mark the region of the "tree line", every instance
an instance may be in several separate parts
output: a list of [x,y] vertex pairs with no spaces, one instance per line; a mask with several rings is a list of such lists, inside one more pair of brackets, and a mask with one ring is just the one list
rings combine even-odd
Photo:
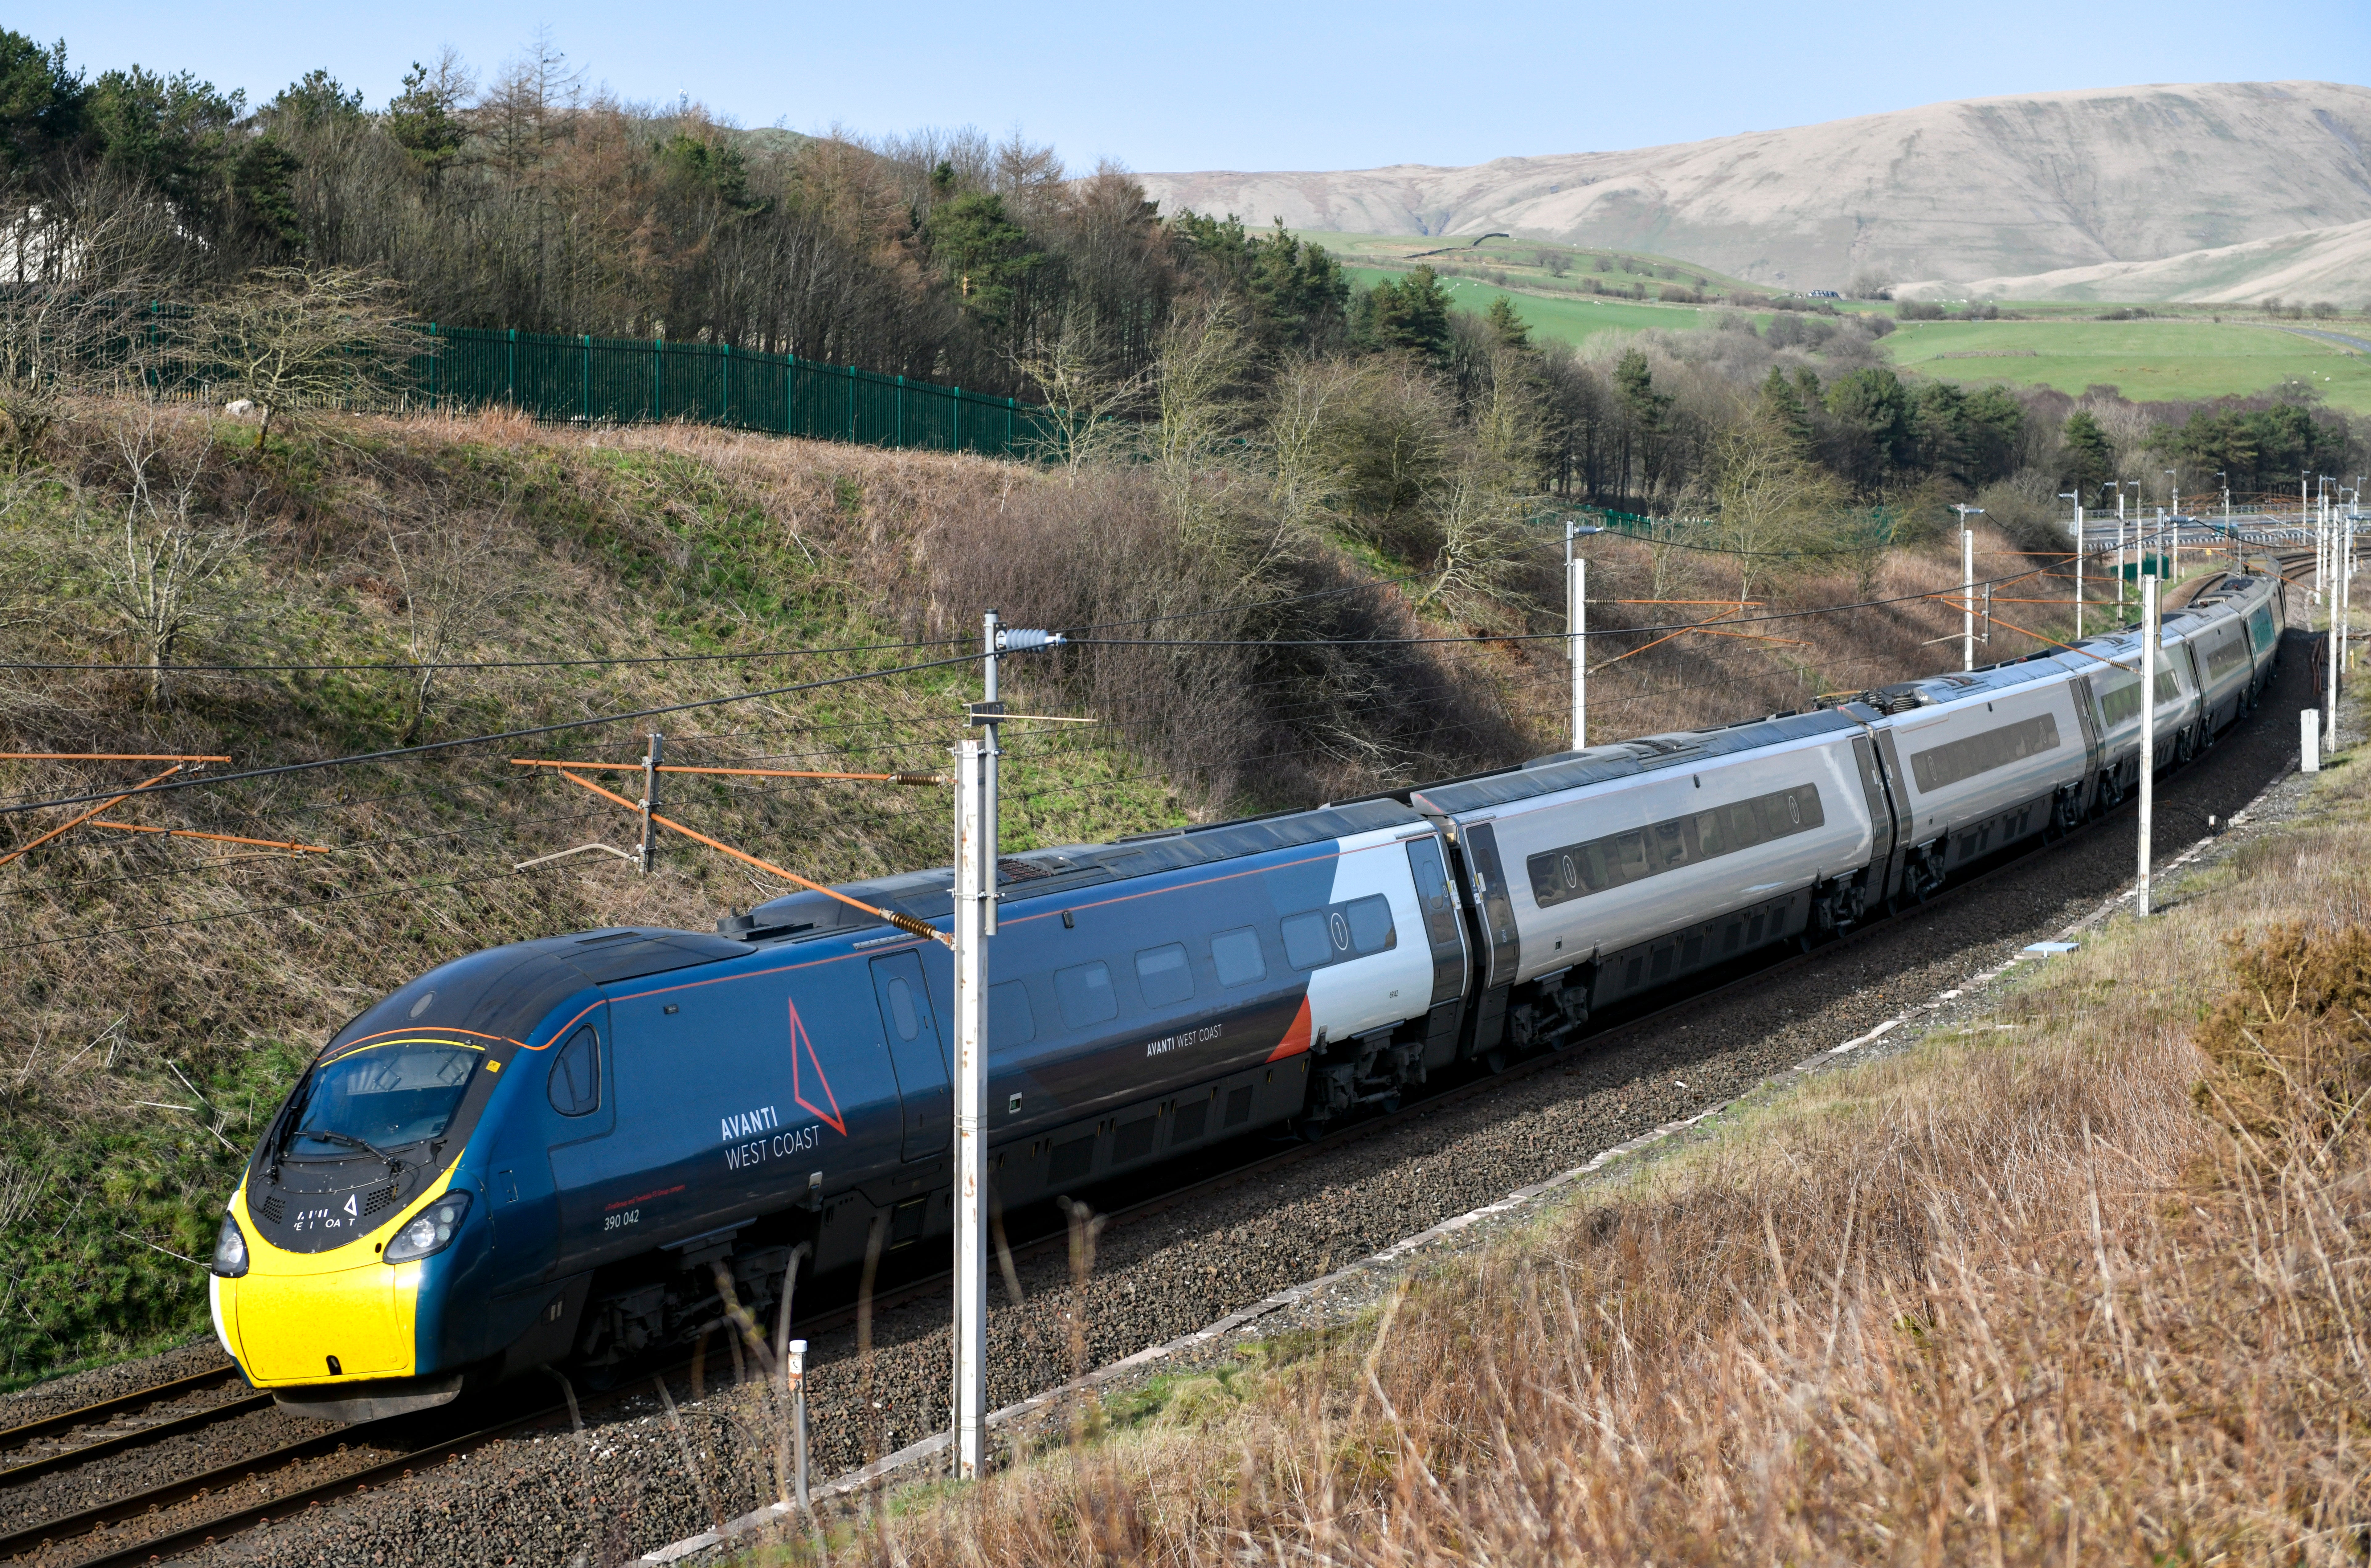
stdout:
[[2223,476],[2241,493],[2360,463],[2360,435],[2302,386],[2203,406],[2134,405],[2099,387],[2083,395],[1903,376],[1880,352],[1891,320],[1868,311],[1707,309],[1703,330],[1610,335],[1580,347],[1538,340],[1503,294],[1486,312],[1458,310],[1429,267],[1359,288],[1324,248],[1228,216],[1161,212],[1116,165],[1073,173],[1047,147],[962,131],[885,137],[739,130],[692,103],[637,105],[597,91],[546,39],[481,78],[451,52],[413,65],[381,106],[317,70],[255,105],[185,73],[75,70],[64,48],[0,30],[0,207],[14,287],[0,310],[0,423],[18,449],[44,416],[17,392],[60,366],[64,340],[131,341],[145,300],[212,301],[215,357],[257,360],[252,333],[305,318],[308,302],[381,330],[399,314],[455,325],[723,342],[1032,398],[1067,409],[1054,457],[1071,466],[1127,452],[1266,473],[1275,505],[1423,564],[1436,597],[1482,599],[1509,585],[1504,562],[1524,519],[1570,502],[1729,517],[1758,544],[1903,536],[1971,498],[2009,527],[2039,530],[2111,478],[2148,495]]

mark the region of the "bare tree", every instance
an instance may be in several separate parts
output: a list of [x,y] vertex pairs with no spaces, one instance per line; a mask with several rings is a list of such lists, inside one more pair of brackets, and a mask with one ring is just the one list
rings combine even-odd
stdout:
[[406,725],[399,744],[411,744],[419,735],[429,712],[434,686],[446,663],[523,594],[524,587],[508,569],[500,529],[493,519],[454,520],[449,525],[400,532],[390,523],[384,525],[386,542],[399,591],[413,674],[408,693]]
[[1824,543],[1824,529],[1842,514],[1847,498],[1837,478],[1802,458],[1786,432],[1766,416],[1756,413],[1729,427],[1717,439],[1711,455],[1719,538],[1737,555],[1740,601],[1749,598],[1758,579],[1774,571],[1787,552]]
[[11,473],[22,469],[59,416],[62,399],[72,393],[127,385],[154,390],[164,347],[150,304],[176,277],[173,219],[161,200],[113,178],[102,175],[81,179],[43,195],[17,180],[0,191],[0,459]]
[[376,273],[348,268],[263,268],[206,305],[198,317],[204,357],[221,368],[220,388],[253,400],[260,408],[256,446],[260,451],[272,420],[312,409],[371,403],[399,394],[413,353],[425,344],[407,324],[398,286]]
[[1116,367],[1100,324],[1091,311],[1070,312],[1061,330],[1034,352],[1016,357],[1015,366],[1041,389],[1047,402],[1037,416],[1043,434],[1035,444],[1040,459],[1062,465],[1074,479],[1087,465],[1120,458],[1137,441],[1136,419],[1152,391],[1153,374],[1150,367],[1129,373]]
[[229,582],[254,532],[247,517],[202,521],[199,502],[209,447],[202,444],[177,459],[159,410],[152,405],[117,426],[114,444],[126,471],[120,549],[98,551],[93,563],[100,600],[116,613],[149,670],[149,703],[159,709],[171,705],[171,671],[206,633],[232,620]]
[[1435,605],[1465,622],[1485,623],[1505,612],[1531,607],[1520,584],[1536,552],[1524,526],[1525,509],[1502,467],[1485,459],[1464,463],[1446,473],[1431,490],[1425,510],[1439,540],[1430,569],[1430,581],[1415,601],[1420,609]]

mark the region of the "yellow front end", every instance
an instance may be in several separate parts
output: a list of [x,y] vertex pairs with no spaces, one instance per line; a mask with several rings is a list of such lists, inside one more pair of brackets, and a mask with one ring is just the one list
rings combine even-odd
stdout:
[[246,1216],[245,1184],[231,1206],[249,1248],[249,1267],[244,1276],[213,1280],[218,1332],[253,1385],[269,1388],[413,1376],[417,1361],[416,1330],[422,1262],[388,1264],[379,1259],[380,1249],[417,1208],[443,1193],[443,1182],[369,1235],[320,1253],[290,1252],[264,1239]]

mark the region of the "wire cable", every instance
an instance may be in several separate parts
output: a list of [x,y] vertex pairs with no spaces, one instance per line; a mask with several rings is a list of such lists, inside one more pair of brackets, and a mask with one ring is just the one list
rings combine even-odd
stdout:
[[[141,793],[157,794],[194,785],[218,785],[296,773],[428,755],[467,746],[506,742],[762,699],[858,682],[978,662],[986,656],[981,652],[969,653],[882,670],[861,672],[768,689],[475,736],[465,737],[372,753],[289,764],[154,785]],[[121,792],[102,790],[95,793],[0,806],[0,816],[110,799]]]

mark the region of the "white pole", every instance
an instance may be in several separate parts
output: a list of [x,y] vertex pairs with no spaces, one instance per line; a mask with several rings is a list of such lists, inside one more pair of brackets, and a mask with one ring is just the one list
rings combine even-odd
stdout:
[[2121,612],[2125,603],[2124,588],[2126,559],[2126,542],[2124,500],[2122,490],[2120,486],[2118,490],[2117,540],[2117,603],[2119,613],[2118,619],[2121,623]]
[[1571,668],[1571,719],[1572,748],[1577,751],[1586,748],[1586,655],[1585,630],[1586,559],[1576,553],[1567,563],[1567,605],[1569,654]]
[[2159,660],[2158,579],[2145,571],[2141,577],[2143,617],[2140,751],[2138,760],[2138,862],[2136,912],[2144,918],[2150,914],[2154,757],[2156,746],[2156,688]]
[[[2157,510],[2157,542],[2160,552],[2170,552],[2164,581],[2169,583],[2179,580],[2178,532],[2169,536],[2166,509],[2160,506]],[[2169,546],[2169,537],[2172,542]]]
[[811,1509],[806,1398],[804,1386],[804,1362],[809,1342],[802,1339],[789,1341],[786,1373],[792,1397],[794,1448],[793,1482],[795,1502],[802,1510]]
[[2319,715],[2315,709],[2301,709],[2300,714],[2300,770],[2306,773],[2319,772],[2320,735]]
[[954,1152],[956,1206],[953,1351],[957,1477],[977,1478],[983,1452],[986,1277],[984,1193],[986,1170],[983,1119],[986,1071],[987,977],[983,927],[986,905],[982,869],[988,825],[983,822],[985,741],[966,738],[957,744],[954,918],[955,1058],[956,1107]]
[[2085,544],[2085,525],[2083,505],[2078,500],[2076,503],[2075,527],[2076,548],[2075,570],[2076,634],[2078,642],[2083,640],[2084,617],[2084,588],[2083,569]]
[[1963,671],[1972,671],[1974,652],[1974,592],[1972,531],[1963,522],[1962,536],[1963,584],[1962,589],[1963,615]]
[[[2325,651],[2328,666],[2327,686],[2327,704],[2324,716],[2326,749],[2333,754],[2338,750],[2339,666],[2342,652],[2342,578],[2339,572],[2333,548],[2329,612]],[[2335,529],[2326,529],[2331,536],[2334,548]]]

